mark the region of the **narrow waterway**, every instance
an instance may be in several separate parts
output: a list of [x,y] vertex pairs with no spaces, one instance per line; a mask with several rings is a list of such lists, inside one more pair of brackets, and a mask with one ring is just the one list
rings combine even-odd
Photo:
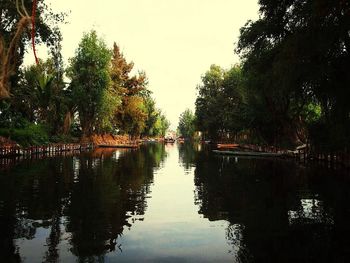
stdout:
[[348,176],[320,166],[304,167],[292,161],[254,158],[241,158],[217,156],[199,145],[183,144],[164,145],[155,143],[143,146],[137,150],[100,149],[80,155],[28,160],[22,162],[11,168],[1,168],[0,173],[0,262],[310,262],[348,262],[350,255],[348,240],[350,232],[350,180]]

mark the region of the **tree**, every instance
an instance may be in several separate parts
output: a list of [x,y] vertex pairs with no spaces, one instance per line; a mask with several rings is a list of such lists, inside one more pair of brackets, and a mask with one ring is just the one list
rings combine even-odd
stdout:
[[69,98],[63,82],[63,74],[59,73],[64,70],[56,67],[54,59],[49,58],[45,61],[40,60],[38,65],[34,64],[23,68],[20,73],[18,85],[12,89],[13,97],[7,102],[3,102],[3,105],[9,105],[5,108],[0,106],[2,113],[0,117],[4,123],[3,128],[17,128],[25,126],[28,122],[40,124],[44,124],[48,128],[48,132],[52,135],[61,133],[65,113],[67,112]]
[[144,103],[146,111],[147,117],[145,123],[145,127],[142,134],[145,136],[155,136],[157,132],[157,127],[154,126],[156,126],[159,115],[159,111],[156,109],[155,105],[155,101],[154,99],[150,97],[146,97],[145,99],[144,97]]
[[179,135],[189,139],[193,138],[195,131],[195,117],[193,113],[190,109],[186,109],[180,116],[179,119],[178,128],[177,128]]
[[236,65],[229,70],[225,70],[218,66],[212,65],[208,71],[202,76],[202,83],[197,87],[198,93],[196,101],[196,109],[195,114],[196,116],[198,129],[212,139],[216,139],[225,135],[228,133],[237,133],[245,128],[245,124],[243,120],[244,104],[244,95],[243,78],[240,66]]
[[156,131],[155,134],[158,135],[159,135],[164,137],[166,133],[170,126],[170,122],[162,112],[160,112],[155,126],[156,126],[157,133]]
[[202,77],[202,85],[197,86],[198,94],[195,104],[196,104],[196,115],[197,119],[198,129],[207,133],[209,137],[216,138],[218,135],[218,131],[223,130],[223,118],[220,117],[221,113],[221,108],[223,97],[221,96],[222,92],[224,76],[224,70],[220,67],[216,65],[211,65],[210,69]]
[[262,119],[260,127],[271,127],[269,131],[262,131],[265,137],[269,137],[269,141],[281,141],[283,137],[293,139],[297,133],[296,129],[303,123],[306,118],[310,104],[320,105],[322,110],[321,122],[325,128],[317,127],[317,133],[329,131],[328,127],[337,126],[337,130],[342,132],[336,136],[330,134],[325,135],[330,143],[331,138],[343,134],[343,138],[336,147],[343,147],[344,142],[349,142],[344,135],[349,131],[349,119],[350,107],[346,99],[350,95],[348,87],[350,82],[349,74],[346,74],[350,64],[350,38],[349,34],[350,26],[350,5],[345,1],[330,1],[326,0],[314,1],[282,1],[260,0],[260,19],[255,22],[249,21],[241,30],[241,35],[237,49],[244,61],[244,70],[248,80],[248,86],[257,98],[256,103],[268,118]]
[[71,79],[70,89],[72,90],[72,96],[77,106],[83,136],[89,136],[101,126],[100,110],[108,101],[105,96],[110,84],[109,68],[111,57],[111,53],[102,39],[99,39],[95,31],[91,31],[90,33],[84,35],[76,52],[75,57],[70,60],[70,67],[68,71],[68,74]]
[[136,76],[128,76],[133,68],[133,63],[128,63],[120,51],[118,46],[114,43],[112,62],[110,74],[112,82],[112,89],[121,97],[121,103],[115,115],[115,123],[121,133],[127,133],[134,137],[138,137],[146,126],[145,122],[147,117],[147,114],[144,102],[144,98],[148,96],[150,92],[146,90],[147,80],[145,73],[141,72]]
[[114,133],[117,128],[115,124],[115,115],[118,109],[118,108],[121,104],[121,99],[119,95],[110,87],[108,87],[108,89],[104,91],[103,91],[100,108],[98,110],[98,122],[96,125],[96,132],[99,133]]
[[156,103],[154,99],[149,96],[145,96],[144,99],[144,103],[147,115],[147,117],[145,123],[145,127],[142,133],[143,136],[148,136],[152,137],[159,136],[164,136],[170,125],[170,123],[166,118],[166,117],[162,112],[161,110],[156,108]]
[[130,135],[135,138],[140,136],[141,132],[145,129],[145,123],[147,116],[146,110],[144,104],[143,98],[139,96],[130,96],[123,99],[123,109],[119,111],[121,118],[120,126],[124,132]]
[[[31,0],[16,1],[0,0],[0,69],[0,98],[4,98],[9,97],[11,87],[15,86],[19,80],[15,72],[17,72],[22,62],[26,46],[29,41],[30,34],[25,34],[29,29],[31,22],[31,16],[27,13],[31,13],[32,2]],[[44,4],[43,0],[39,0],[36,8],[35,27],[35,37],[38,42],[45,42],[53,51],[61,39],[60,33],[56,26],[58,22],[63,22],[65,18],[65,13],[55,14],[48,6]]]

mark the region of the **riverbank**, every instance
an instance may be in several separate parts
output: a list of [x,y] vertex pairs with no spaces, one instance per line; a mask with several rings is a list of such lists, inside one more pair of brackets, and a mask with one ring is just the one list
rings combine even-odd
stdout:
[[[217,143],[215,147],[224,154],[226,151],[226,154],[235,154],[235,150],[238,149],[241,151],[250,151],[256,153],[255,156],[259,155],[263,155],[277,157],[292,158],[296,159],[300,162],[313,162],[324,163],[328,166],[337,168],[338,166],[348,168],[350,168],[350,154],[345,151],[343,152],[320,152],[315,150],[315,147],[309,147],[311,146],[306,144],[298,146],[294,149],[284,149],[273,146],[265,146],[250,144],[233,144]],[[219,151],[216,151],[217,154]]]
[[89,143],[68,143],[66,144],[62,143],[58,143],[56,144],[50,144],[42,146],[38,146],[22,147],[16,144],[10,145],[6,145],[0,146],[0,157],[5,158],[9,157],[22,156],[29,156],[37,154],[50,154],[59,152],[76,151],[82,151],[93,148],[93,145]]
[[[88,137],[82,138],[79,143],[50,143],[43,145],[34,145],[26,147],[21,146],[16,142],[5,138],[0,136],[0,158],[6,158],[20,156],[29,156],[37,154],[48,154],[71,151],[83,151],[88,149],[100,147],[109,148],[138,148],[141,144],[148,139],[133,139],[127,135],[117,135],[107,134],[99,135],[95,134]],[[158,138],[152,140],[156,141],[162,141]]]

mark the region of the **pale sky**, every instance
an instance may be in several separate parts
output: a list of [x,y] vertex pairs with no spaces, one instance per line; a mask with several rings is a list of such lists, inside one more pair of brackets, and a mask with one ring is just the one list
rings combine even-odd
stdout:
[[[117,0],[45,0],[47,4],[51,3],[53,11],[70,11],[66,25],[60,25],[63,36],[62,51],[65,61],[72,57],[84,32],[95,29],[112,49],[113,41],[118,44],[127,60],[134,62],[136,70],[144,70],[148,76],[149,82],[148,88],[152,91],[158,107],[162,109],[172,124],[171,129],[177,128],[179,115],[187,108],[194,110],[194,104],[196,96],[196,87],[200,82],[200,78],[209,68],[211,64],[217,64],[223,67],[228,68],[239,61],[234,52],[235,44],[238,40],[239,30],[249,19],[254,20],[258,18],[258,0]],[[39,57],[45,57],[45,51],[39,50]]]

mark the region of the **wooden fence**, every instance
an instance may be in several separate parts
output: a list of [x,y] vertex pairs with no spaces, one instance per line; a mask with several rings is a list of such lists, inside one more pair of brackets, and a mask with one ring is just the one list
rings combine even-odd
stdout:
[[350,155],[349,151],[345,149],[344,151],[334,152],[317,151],[314,147],[309,147],[311,146],[307,144],[297,147],[294,151],[282,149],[272,146],[265,146],[249,144],[245,144],[239,146],[242,148],[257,151],[275,153],[283,153],[296,159],[301,162],[315,161],[315,162],[326,165],[327,167],[342,168],[340,167],[350,168]]
[[62,152],[77,151],[81,151],[92,148],[92,144],[85,143],[81,144],[75,144],[72,143],[68,144],[51,144],[43,146],[32,146],[23,148],[18,146],[0,146],[0,158],[5,158],[9,157],[22,156],[26,157],[38,154],[52,154]]
[[42,146],[33,146],[25,148],[22,148],[18,146],[4,146],[0,147],[0,169],[6,169],[15,165],[23,160],[37,160],[44,159],[57,156],[71,156],[79,154],[83,151],[93,148],[92,144],[85,143],[81,144],[74,144],[53,144]]

